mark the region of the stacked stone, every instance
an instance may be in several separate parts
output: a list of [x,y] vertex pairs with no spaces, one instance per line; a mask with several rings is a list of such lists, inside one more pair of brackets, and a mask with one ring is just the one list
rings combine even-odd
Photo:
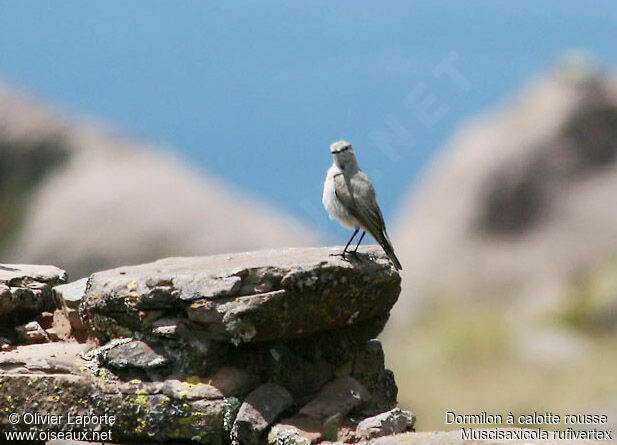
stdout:
[[38,266],[14,264],[2,264],[0,268],[0,350],[7,350],[13,345],[19,343],[36,343],[54,341],[58,340],[58,335],[52,327],[53,310],[55,306],[52,296],[52,288],[66,281],[66,274],[63,270],[53,266]]

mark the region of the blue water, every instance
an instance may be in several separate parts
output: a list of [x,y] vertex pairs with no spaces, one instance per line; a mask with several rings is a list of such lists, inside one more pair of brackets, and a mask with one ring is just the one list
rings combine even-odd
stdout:
[[330,163],[328,144],[342,137],[353,143],[361,165],[373,180],[386,218],[390,218],[424,168],[460,124],[516,92],[529,78],[549,68],[562,52],[572,48],[591,52],[604,67],[617,64],[616,40],[617,4],[609,1],[582,2],[578,1],[390,1],[373,2],[197,1],[4,1],[0,0],[0,77],[72,112],[100,119],[132,135],[174,149],[189,162],[232,185],[286,209],[326,236],[344,238],[343,231],[328,220],[320,204],[322,180]]

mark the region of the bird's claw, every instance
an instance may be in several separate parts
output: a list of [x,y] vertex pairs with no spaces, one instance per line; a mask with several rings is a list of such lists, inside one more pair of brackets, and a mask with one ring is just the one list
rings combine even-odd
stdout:
[[335,256],[335,257],[339,256],[343,259],[347,261],[349,261],[349,260],[346,255],[354,252],[346,251],[348,252],[342,251],[344,252],[336,253],[330,253],[329,256]]

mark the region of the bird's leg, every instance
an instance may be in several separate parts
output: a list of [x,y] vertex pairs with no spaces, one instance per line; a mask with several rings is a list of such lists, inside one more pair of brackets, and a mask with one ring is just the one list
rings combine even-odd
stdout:
[[354,251],[354,253],[356,253],[363,239],[366,234],[366,233],[364,230],[358,242]]
[[342,257],[345,258],[345,255],[347,251],[347,249],[359,231],[359,229],[356,229],[346,245],[342,253]]

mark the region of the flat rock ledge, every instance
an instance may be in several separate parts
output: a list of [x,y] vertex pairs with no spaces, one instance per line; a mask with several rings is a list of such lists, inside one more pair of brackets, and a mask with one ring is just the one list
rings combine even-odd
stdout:
[[[353,443],[414,430],[414,415],[396,408],[397,390],[392,372],[385,369],[383,350],[375,337],[381,332],[400,291],[400,277],[380,248],[368,245],[345,259],[340,256],[341,248],[284,249],[195,258],[172,258],[95,273],[86,279],[67,284],[61,270],[31,265],[20,283],[38,277],[48,288],[38,294],[43,301],[30,297],[26,314],[14,313],[26,325],[14,326],[14,334],[0,354],[0,406],[7,412],[58,415],[57,424],[21,417],[13,424],[7,416],[0,416],[0,432],[51,431],[66,433],[110,433],[101,441],[128,443],[162,443],[307,444],[338,440]],[[32,332],[42,329],[41,339],[24,341],[16,332],[25,332],[28,323]],[[97,423],[67,422],[71,420],[93,418]],[[50,336],[46,333],[67,331],[65,335]]]

